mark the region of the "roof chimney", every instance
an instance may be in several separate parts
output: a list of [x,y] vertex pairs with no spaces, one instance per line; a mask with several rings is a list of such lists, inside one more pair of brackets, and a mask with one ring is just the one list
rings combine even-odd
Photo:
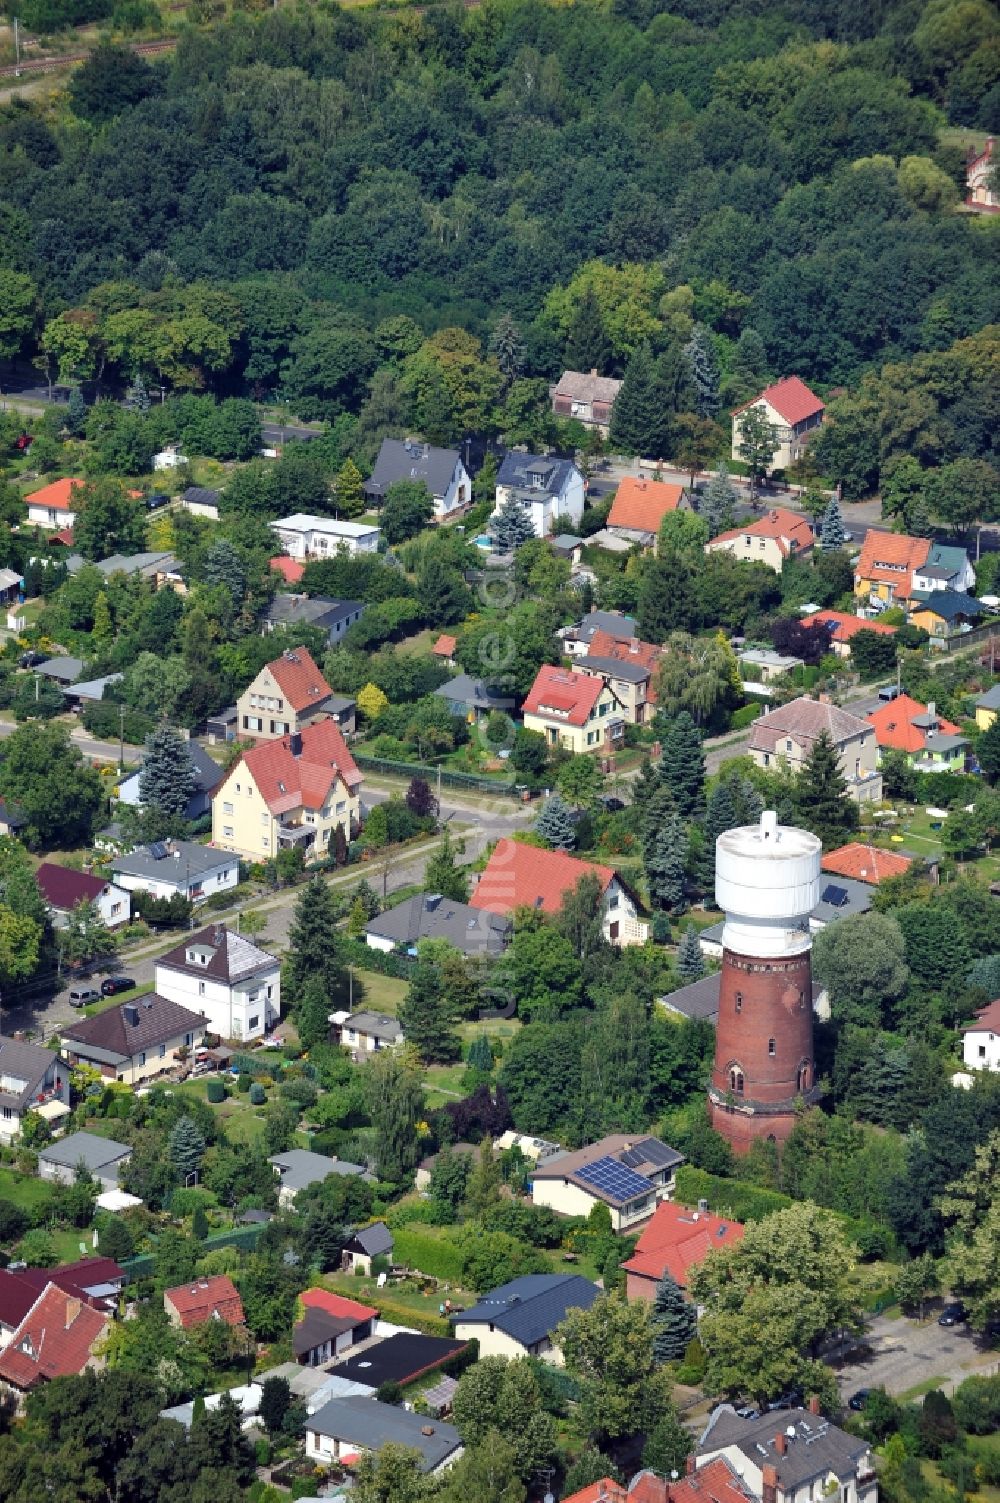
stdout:
[[776,1503],[778,1478],[776,1469],[773,1465],[767,1464],[762,1467],[762,1503]]
[[787,1438],[783,1433],[779,1433],[775,1436],[774,1445],[778,1454],[784,1456],[787,1452]]
[[933,701],[929,701],[927,707],[927,714],[929,719],[934,720],[936,713],[936,703]]
[[301,756],[302,750],[302,736],[300,731],[295,731],[290,734],[289,741],[289,747],[291,754],[295,757]]
[[67,1299],[65,1307],[65,1329],[69,1329],[73,1324],[81,1312],[82,1302],[79,1297],[73,1297]]
[[696,1459],[694,1454],[689,1454],[686,1459],[685,1468],[685,1474],[689,1476],[694,1474],[696,1467]]

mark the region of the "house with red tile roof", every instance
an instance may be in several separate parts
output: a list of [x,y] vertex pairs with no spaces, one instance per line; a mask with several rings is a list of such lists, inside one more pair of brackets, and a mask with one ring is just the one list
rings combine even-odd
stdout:
[[440,661],[444,662],[450,666],[454,665],[454,657],[457,647],[457,640],[456,635],[441,633],[431,648],[431,654]]
[[269,741],[297,732],[330,715],[332,692],[307,648],[299,647],[289,650],[265,666],[237,701],[237,734],[240,739]]
[[629,723],[642,725],[652,715],[656,702],[656,692],[653,686],[654,675],[663,649],[634,637],[626,640],[616,638],[606,631],[597,630],[592,637],[586,655],[573,659],[573,671],[602,678],[619,701]]
[[560,912],[566,894],[572,891],[583,877],[595,877],[600,885],[604,935],[609,942],[624,945],[645,943],[649,926],[639,917],[635,897],[611,867],[577,858],[560,851],[548,851],[503,838],[497,843],[470,899],[470,906],[502,915],[512,914],[518,908],[531,908],[550,915]]
[[867,531],[855,569],[854,592],[859,599],[879,609],[909,601],[914,588],[914,576],[927,562],[931,549],[931,540],[871,529]]
[[281,576],[286,583],[294,585],[299,583],[303,577],[305,565],[300,561],[292,558],[286,554],[279,554],[269,560],[270,569]]
[[541,733],[549,746],[563,748],[575,754],[607,751],[623,742],[626,715],[624,706],[603,677],[576,673],[566,668],[544,665],[539,671],[522,708],[524,728]]
[[667,515],[679,509],[691,509],[682,485],[664,482],[642,476],[626,476],[620,482],[608,516],[606,525],[608,530],[630,542],[639,542],[648,547],[655,545],[660,526]]
[[188,1329],[211,1320],[221,1321],[233,1327],[243,1326],[245,1319],[241,1299],[231,1279],[224,1275],[198,1278],[187,1284],[164,1290],[164,1308],[172,1324],[183,1329]]
[[20,1407],[27,1395],[43,1383],[59,1377],[76,1376],[88,1369],[97,1370],[105,1364],[100,1349],[111,1324],[109,1316],[83,1300],[79,1295],[68,1293],[50,1281],[36,1300],[0,1355],[0,1386],[12,1394]]
[[777,447],[770,469],[786,469],[803,455],[806,447],[823,421],[825,405],[797,375],[782,379],[766,388],[756,397],[743,404],[732,412],[732,456],[734,460],[741,460],[742,417],[751,408],[761,409],[774,431]]
[[905,694],[901,694],[866,717],[873,728],[880,753],[895,751],[905,754],[910,765],[921,771],[963,771],[970,741],[961,734],[958,726],[938,714],[934,702],[924,705]]
[[897,627],[841,611],[821,610],[802,617],[801,625],[805,627],[822,626],[828,633],[831,649],[838,658],[849,659],[851,655],[851,640],[861,631],[872,631],[879,635],[896,635]]
[[876,886],[886,878],[906,875],[912,864],[913,858],[860,842],[852,842],[822,855],[821,867],[824,872],[854,879]]
[[83,479],[63,478],[50,483],[25,497],[28,525],[64,529],[73,529],[77,514],[74,493],[84,485]]
[[724,551],[728,552],[741,561],[762,563],[780,574],[788,559],[806,556],[812,549],[815,541],[813,531],[808,519],[785,508],[774,508],[754,522],[722,532],[705,544],[705,554]]
[[9,1345],[13,1335],[49,1284],[54,1284],[65,1292],[106,1313],[112,1313],[117,1303],[118,1295],[126,1280],[125,1272],[114,1260],[98,1256],[80,1259],[76,1262],[46,1269],[31,1267],[0,1270],[0,1350]]
[[621,1265],[626,1273],[626,1291],[629,1299],[653,1300],[659,1279],[666,1273],[682,1288],[687,1287],[690,1271],[701,1263],[710,1251],[734,1245],[743,1239],[744,1227],[740,1223],[714,1216],[705,1211],[693,1211],[672,1201],[663,1200],[658,1206],[651,1220],[642,1232],[630,1258]]
[[37,884],[56,928],[65,927],[74,909],[82,902],[93,903],[105,925],[111,928],[128,922],[131,911],[131,900],[128,892],[105,879],[89,873],[76,871],[50,862],[42,862],[35,874]]
[[212,803],[214,845],[257,861],[267,861],[284,849],[299,847],[308,859],[327,854],[338,827],[348,842],[360,827],[360,793],[362,778],[337,722],[326,718],[276,740],[269,740],[246,752],[231,767],[215,790]]
[[310,1288],[299,1296],[304,1308],[302,1316],[295,1324],[292,1339],[294,1359],[302,1365],[318,1366],[372,1336],[378,1313],[376,1309],[320,1288]]
[[752,1503],[753,1497],[727,1459],[718,1456],[696,1470],[692,1457],[688,1462],[688,1476],[667,1478],[646,1470],[639,1472],[625,1485],[608,1478],[604,1478],[565,1498],[562,1503]]

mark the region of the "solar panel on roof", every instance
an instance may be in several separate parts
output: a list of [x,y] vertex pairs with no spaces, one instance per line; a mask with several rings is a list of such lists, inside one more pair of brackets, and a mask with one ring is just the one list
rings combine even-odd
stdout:
[[150,856],[155,860],[160,860],[165,858],[168,853],[168,848],[166,844],[162,842],[157,841],[151,843],[149,848]]
[[610,1157],[603,1157],[575,1171],[577,1178],[612,1197],[616,1202],[624,1202],[653,1191],[649,1181],[629,1167]]
[[833,906],[840,907],[848,903],[849,897],[847,890],[835,884],[830,884],[823,891],[821,895],[821,902],[828,903]]

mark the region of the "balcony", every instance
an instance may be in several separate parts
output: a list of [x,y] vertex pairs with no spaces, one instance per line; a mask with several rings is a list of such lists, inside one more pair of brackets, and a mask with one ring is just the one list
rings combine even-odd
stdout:
[[279,849],[285,849],[298,848],[306,851],[314,844],[316,831],[314,826],[302,824],[279,824],[277,835]]

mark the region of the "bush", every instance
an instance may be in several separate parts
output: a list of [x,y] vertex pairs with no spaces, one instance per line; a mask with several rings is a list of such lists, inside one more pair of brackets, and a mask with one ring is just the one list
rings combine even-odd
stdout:
[[207,1081],[206,1096],[209,1103],[215,1105],[221,1104],[226,1098],[226,1092],[224,1083],[221,1080],[215,1079]]
[[376,1401],[391,1405],[399,1405],[402,1400],[402,1387],[397,1381],[387,1380],[380,1385],[376,1392]]
[[265,1438],[260,1438],[255,1443],[254,1449],[255,1459],[255,1463],[257,1467],[263,1467],[269,1464],[271,1457],[271,1447],[269,1442]]
[[252,1106],[260,1106],[265,1104],[266,1100],[266,1092],[263,1085],[256,1081],[250,1085],[249,1092],[249,1101]]
[[760,715],[762,708],[760,703],[748,704],[733,712],[730,719],[730,729],[742,729],[748,726]]
[[677,1172],[675,1197],[678,1202],[696,1207],[700,1199],[706,1199],[710,1211],[741,1221],[758,1221],[775,1211],[788,1208],[793,1202],[790,1198],[776,1192],[760,1189],[740,1181],[715,1175],[684,1164]]
[[449,1242],[405,1226],[394,1232],[394,1257],[397,1262],[436,1278],[457,1282],[462,1278],[463,1257],[459,1249]]
[[252,1079],[249,1073],[241,1071],[238,1076],[237,1083],[237,1091],[242,1094],[250,1092],[252,1084]]

